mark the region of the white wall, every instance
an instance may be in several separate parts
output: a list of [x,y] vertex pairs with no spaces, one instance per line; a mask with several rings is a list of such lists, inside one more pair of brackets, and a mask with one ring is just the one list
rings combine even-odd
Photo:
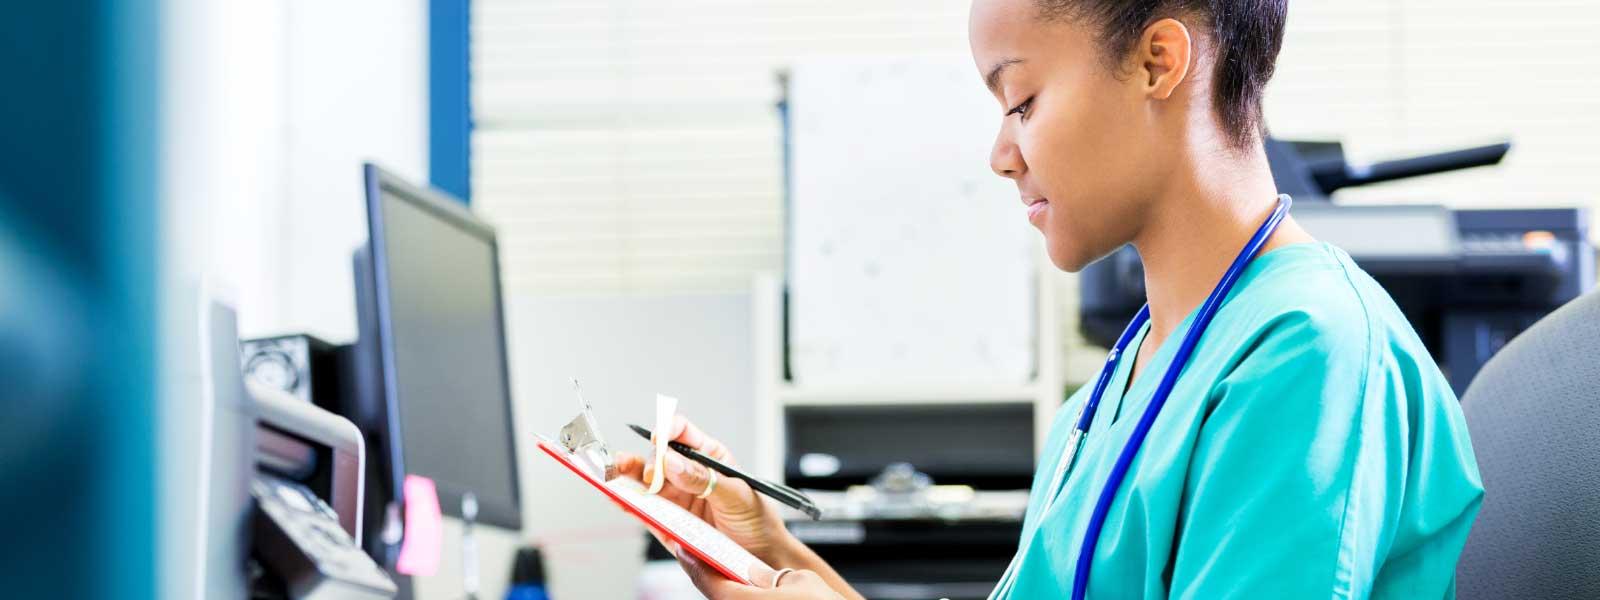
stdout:
[[350,252],[367,237],[360,169],[362,161],[372,160],[414,182],[427,181],[427,14],[424,0],[343,0],[335,2],[292,0],[287,3],[287,35],[281,43],[288,65],[287,86],[267,92],[283,94],[287,115],[284,216],[281,238],[284,319],[278,324],[283,330],[310,332],[337,343],[353,340],[356,334]]
[[160,597],[183,599],[203,597],[195,575],[204,550],[199,537],[203,525],[197,522],[202,448],[200,437],[204,381],[200,366],[199,291],[208,279],[242,310],[245,327],[261,327],[283,316],[274,274],[278,269],[272,241],[281,216],[283,107],[279,95],[259,92],[284,87],[284,62],[280,47],[284,24],[282,7],[274,4],[216,3],[203,0],[170,0],[162,7],[161,164],[161,354],[162,358],[159,466]]
[[169,31],[172,65],[178,69],[168,77],[168,120],[191,146],[171,179],[197,199],[174,217],[206,223],[205,249],[172,257],[180,261],[199,260],[214,277],[237,291],[243,335],[252,336],[283,332],[310,332],[337,343],[354,339],[356,332],[350,264],[351,251],[367,237],[359,166],[370,159],[413,181],[427,181],[427,11],[423,0],[318,2],[306,0],[272,3],[169,0],[169,15],[184,29]]

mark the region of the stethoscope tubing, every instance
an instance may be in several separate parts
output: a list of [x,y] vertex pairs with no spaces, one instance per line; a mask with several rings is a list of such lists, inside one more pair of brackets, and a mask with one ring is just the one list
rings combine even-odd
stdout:
[[[1292,206],[1292,200],[1284,194],[1271,215],[1258,229],[1224,274],[1222,278],[1203,304],[1177,350],[1144,412],[1134,428],[1111,470],[1093,509],[1076,566],[1072,596],[1073,600],[1085,599],[1094,552],[1097,546],[1111,505],[1150,429],[1166,402],[1201,337],[1245,269],[1275,231]],[[1149,308],[1147,303],[1125,331],[1114,348],[1078,423],[1079,430],[1086,432],[1112,372],[1133,337],[1132,333],[1140,329],[1149,316]]]

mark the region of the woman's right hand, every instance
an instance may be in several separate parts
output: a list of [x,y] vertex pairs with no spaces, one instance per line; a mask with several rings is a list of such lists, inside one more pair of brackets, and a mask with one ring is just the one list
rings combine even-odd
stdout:
[[[712,473],[708,468],[669,450],[664,460],[665,484],[660,494],[713,526],[766,563],[776,565],[786,564],[791,560],[786,551],[798,542],[789,534],[775,506],[757,493],[743,480],[717,475],[715,487],[705,499],[696,497],[706,491]],[[682,416],[675,416],[667,439],[681,443],[723,463],[733,465],[735,461],[725,446],[707,435]],[[654,472],[654,461],[633,453],[618,452],[615,459],[619,473],[647,484],[660,474]]]

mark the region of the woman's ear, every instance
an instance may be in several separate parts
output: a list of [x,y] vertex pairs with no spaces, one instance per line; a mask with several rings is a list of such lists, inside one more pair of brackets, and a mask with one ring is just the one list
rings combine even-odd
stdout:
[[1181,22],[1172,18],[1165,18],[1147,26],[1133,55],[1137,75],[1142,79],[1146,93],[1153,98],[1163,100],[1170,98],[1174,91],[1186,78],[1189,72],[1193,50],[1193,40],[1187,27]]

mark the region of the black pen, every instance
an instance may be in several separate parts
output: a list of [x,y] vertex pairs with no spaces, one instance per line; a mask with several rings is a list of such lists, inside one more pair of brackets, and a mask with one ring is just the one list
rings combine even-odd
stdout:
[[[798,490],[779,483],[767,482],[739,471],[676,441],[669,441],[668,446],[673,450],[692,460],[708,467],[725,476],[743,480],[755,490],[808,515],[814,520],[820,519],[821,512],[811,499]],[[652,439],[652,434],[649,430],[639,426],[630,424],[632,430],[646,439]]]

